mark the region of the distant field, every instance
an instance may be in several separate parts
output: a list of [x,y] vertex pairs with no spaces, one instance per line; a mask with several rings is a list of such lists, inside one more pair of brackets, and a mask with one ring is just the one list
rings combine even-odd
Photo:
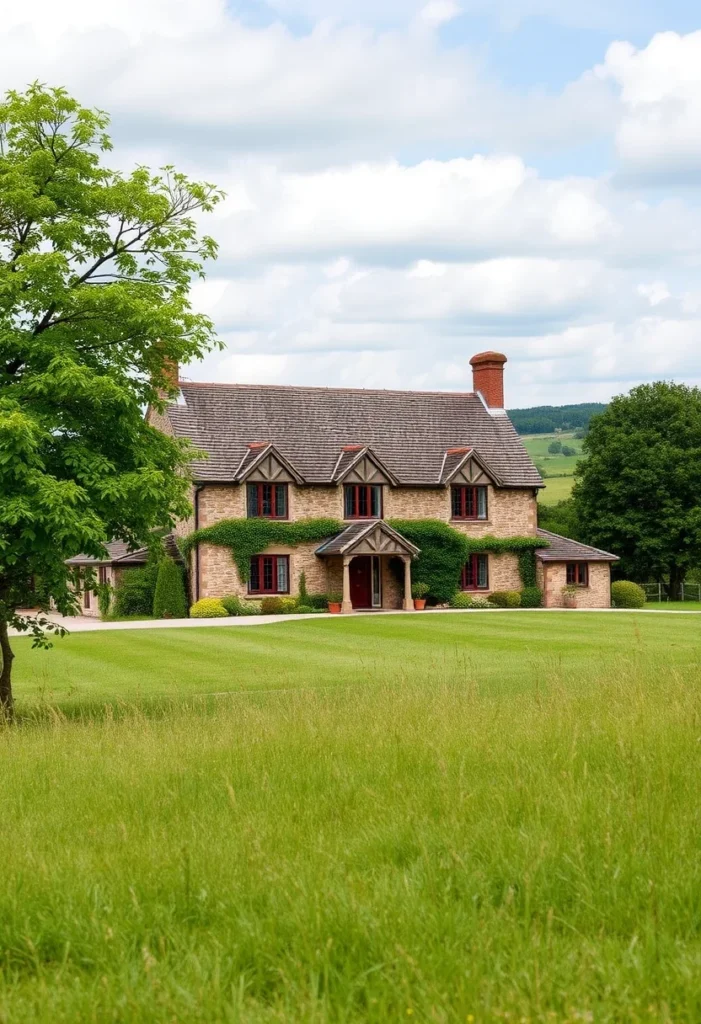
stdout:
[[555,439],[581,453],[582,441],[574,438],[574,432],[558,434],[524,436],[523,441],[533,460],[547,472],[548,476],[545,480],[546,490],[541,492],[539,500],[545,504],[554,504],[569,497],[573,484],[572,476],[580,456],[551,455],[548,451],[548,447]]
[[699,898],[701,891],[701,760],[699,750],[701,636],[695,617],[636,614],[506,614],[489,612],[289,622],[249,629],[201,629],[75,634],[45,653],[16,641],[19,725],[0,736],[0,864],[0,1022],[23,1024],[192,1024],[353,1024],[391,1021],[558,1024],[697,1024],[701,1017]]

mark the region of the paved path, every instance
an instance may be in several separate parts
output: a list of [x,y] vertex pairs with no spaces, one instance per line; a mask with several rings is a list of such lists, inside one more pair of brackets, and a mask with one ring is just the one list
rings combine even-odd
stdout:
[[[336,618],[327,613],[315,615],[269,615],[204,619],[178,619],[114,621],[105,622],[88,616],[65,617],[54,613],[47,616],[52,621],[63,626],[71,633],[114,630],[193,628],[215,627],[220,628],[251,627],[292,621]],[[426,615],[451,614],[549,614],[558,613],[570,615],[575,614],[635,614],[640,610],[647,614],[701,616],[701,611],[650,609],[643,610],[631,609],[539,609],[435,609],[422,612],[386,611],[362,612],[353,613],[354,617],[367,617],[414,614]],[[10,630],[10,635],[21,635],[16,631]]]

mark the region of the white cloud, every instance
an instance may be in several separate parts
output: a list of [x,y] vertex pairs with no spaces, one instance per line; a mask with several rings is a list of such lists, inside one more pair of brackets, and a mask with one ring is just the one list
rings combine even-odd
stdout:
[[619,42],[610,47],[599,73],[602,78],[614,81],[620,89],[623,111],[616,135],[617,150],[622,164],[622,172],[630,177],[655,182],[679,180],[699,184],[701,172],[701,30],[684,36],[671,32],[657,33],[646,48],[637,49],[629,43]]
[[454,19],[460,14],[461,10],[460,6],[453,0],[431,0],[420,12],[420,17],[422,21],[432,26],[438,26],[449,22]]

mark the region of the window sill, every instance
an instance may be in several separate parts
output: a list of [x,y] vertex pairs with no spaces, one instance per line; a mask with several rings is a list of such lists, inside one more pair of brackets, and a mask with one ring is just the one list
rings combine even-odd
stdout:
[[344,517],[344,522],[369,522],[373,521],[378,522],[383,521],[383,516],[378,517],[374,516],[360,517]]
[[450,523],[471,523],[490,524],[492,520],[488,519],[455,517],[451,517]]
[[286,522],[291,521],[289,516],[282,517],[274,516],[255,516],[247,515],[247,520],[261,520],[265,521]]

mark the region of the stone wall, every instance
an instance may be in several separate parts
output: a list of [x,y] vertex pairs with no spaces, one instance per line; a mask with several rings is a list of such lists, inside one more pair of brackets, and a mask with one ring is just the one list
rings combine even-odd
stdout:
[[[611,607],[610,578],[610,564],[606,562],[591,562],[589,566],[589,586],[577,588],[577,607],[582,608],[607,608]],[[562,590],[567,584],[566,567],[567,563],[542,562],[538,561],[538,576],[539,584],[544,593],[544,606],[550,608],[560,608],[564,606]]]
[[480,521],[451,521],[451,493],[449,488],[423,489],[399,489],[385,488],[385,519],[398,518],[414,519],[419,518],[436,519],[449,523],[456,529],[471,537],[492,536],[498,537],[535,536],[537,527],[537,509],[536,498],[532,489],[501,490],[489,485],[488,490],[488,519]]

